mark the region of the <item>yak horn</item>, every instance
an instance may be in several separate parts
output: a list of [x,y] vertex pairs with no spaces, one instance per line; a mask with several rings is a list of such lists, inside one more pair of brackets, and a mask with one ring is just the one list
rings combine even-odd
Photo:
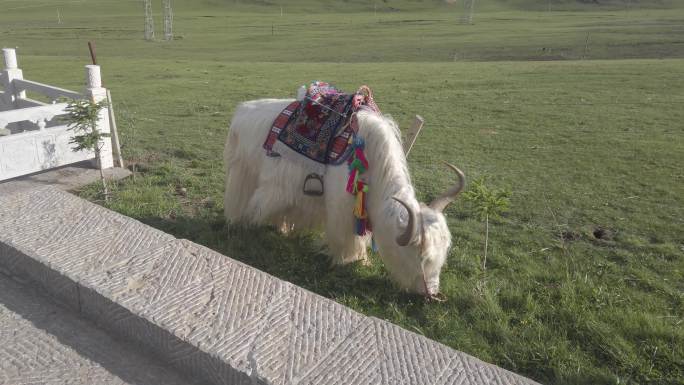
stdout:
[[396,197],[391,197],[396,201],[406,208],[408,215],[408,224],[404,233],[398,236],[396,240],[399,246],[407,246],[415,238],[417,222],[417,214],[407,203],[400,199]]
[[463,172],[459,169],[450,163],[444,162],[447,166],[457,173],[459,179],[458,183],[449,189],[444,193],[438,197],[433,200],[429,205],[429,207],[437,211],[442,212],[457,196],[461,192],[465,186],[465,176]]

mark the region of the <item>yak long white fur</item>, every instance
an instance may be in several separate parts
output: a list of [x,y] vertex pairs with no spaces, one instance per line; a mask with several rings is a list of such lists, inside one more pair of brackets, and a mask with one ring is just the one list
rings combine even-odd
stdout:
[[[263,99],[243,103],[238,106],[231,123],[224,154],[226,169],[226,187],[224,199],[225,214],[229,223],[272,224],[287,229],[324,228],[329,253],[336,264],[365,259],[370,238],[357,236],[354,232],[354,197],[345,190],[348,174],[347,164],[328,166],[324,178],[325,193],[323,197],[304,196],[302,189],[308,171],[299,163],[280,157],[268,157],[262,146],[275,118],[293,100]],[[367,207],[374,237],[382,258],[395,281],[404,289],[425,294],[436,294],[439,290],[439,275],[451,242],[451,237],[443,214],[417,201],[411,181],[398,127],[391,118],[362,110],[357,114],[359,125],[359,136],[365,140],[365,152],[370,167],[364,175],[369,185]],[[420,214],[422,230],[417,238],[407,246],[399,246],[395,238],[405,230],[408,215],[404,207],[391,198],[398,196]]]

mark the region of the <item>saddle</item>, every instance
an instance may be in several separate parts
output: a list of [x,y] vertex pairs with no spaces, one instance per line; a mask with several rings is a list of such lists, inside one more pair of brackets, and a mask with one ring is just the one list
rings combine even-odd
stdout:
[[353,120],[354,113],[363,107],[379,112],[378,108],[373,99],[373,95],[368,87],[362,86],[356,93],[346,94],[326,82],[314,82],[309,86],[303,99],[292,102],[275,119],[263,146],[269,156],[283,156],[293,161],[308,164],[313,172],[324,173],[326,164],[337,165],[345,162],[351,153],[350,139],[358,128]]
[[[323,176],[326,165],[339,165],[346,161],[353,152],[351,144],[358,127],[354,113],[364,108],[378,113],[380,111],[374,101],[371,90],[366,86],[360,87],[356,93],[348,94],[343,92],[326,82],[316,81],[309,85],[303,98],[288,105],[275,119],[263,146],[268,156],[277,157],[282,156],[294,162],[298,162],[310,171],[304,183],[304,193],[308,195],[323,195]],[[321,188],[307,187],[310,181],[319,183]]]

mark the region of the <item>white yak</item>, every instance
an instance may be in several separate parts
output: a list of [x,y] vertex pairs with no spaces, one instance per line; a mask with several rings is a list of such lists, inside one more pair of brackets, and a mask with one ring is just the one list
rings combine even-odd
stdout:
[[[323,228],[329,254],[337,265],[365,259],[370,237],[355,235],[353,208],[356,199],[345,190],[349,172],[346,164],[328,166],[323,177],[324,196],[307,196],[302,191],[308,171],[300,164],[281,157],[269,157],[262,146],[276,117],[293,99],[263,99],[241,103],[234,114],[225,146],[224,157],[226,172],[224,203],[226,218],[229,224],[272,224],[283,228]],[[445,261],[451,242],[451,236],[442,212],[464,187],[465,180],[462,172],[452,165],[448,165],[458,175],[458,183],[427,205],[418,202],[409,175],[406,157],[402,148],[399,129],[392,119],[370,111],[361,110],[356,113],[358,121],[358,135],[365,140],[365,153],[370,168],[363,175],[368,184],[367,209],[374,239],[380,255],[392,277],[403,289],[435,298],[439,293],[440,272]]]

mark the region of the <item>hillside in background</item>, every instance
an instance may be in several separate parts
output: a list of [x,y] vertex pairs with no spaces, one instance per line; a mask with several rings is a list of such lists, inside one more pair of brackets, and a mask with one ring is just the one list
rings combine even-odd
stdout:
[[633,9],[657,9],[680,8],[684,6],[684,2],[673,0],[497,0],[493,2],[487,1],[489,3],[495,3],[499,6],[522,10],[540,10],[545,11],[549,9],[556,10],[564,10],[583,11]]
[[[643,58],[684,58],[684,7],[663,8],[674,3],[667,0],[609,0],[599,0],[599,4],[565,0],[538,1],[524,0],[476,1],[471,24],[462,22],[470,14],[461,0],[451,3],[433,0],[323,1],[306,0],[280,1],[174,0],[174,44],[157,40],[151,43],[143,40],[143,12],[139,1],[115,1],[109,0],[33,2],[4,0],[0,21],[0,39],[4,45],[18,47],[23,54],[31,54],[87,58],[86,41],[95,41],[104,57],[121,56],[161,59],[189,58],[215,61],[282,62],[428,62],[608,59]],[[154,8],[157,37],[161,36],[161,1],[154,1]]]
[[[256,8],[285,7],[302,11],[325,12],[343,12],[384,11],[412,11],[445,10],[462,7],[466,4],[468,0],[319,0],[220,0],[204,0],[207,6],[222,8],[226,7],[237,8]],[[556,10],[591,11],[612,9],[617,10],[626,8],[637,9],[663,9],[684,7],[684,3],[673,0],[476,0],[475,3],[478,10],[528,10],[546,11],[550,8]],[[193,1],[187,4],[193,5]]]

